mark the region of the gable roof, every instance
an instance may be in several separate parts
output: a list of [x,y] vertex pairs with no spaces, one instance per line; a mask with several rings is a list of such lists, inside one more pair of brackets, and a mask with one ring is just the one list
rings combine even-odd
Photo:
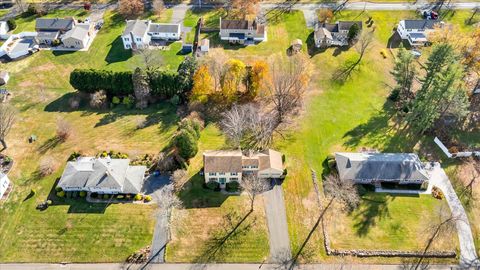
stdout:
[[66,39],[71,38],[79,40],[84,40],[85,37],[88,36],[89,30],[88,32],[88,28],[82,27],[77,26],[65,33],[65,34],[62,39]]
[[39,39],[53,39],[51,40],[58,38],[58,37],[60,33],[59,31],[39,31],[38,33],[37,31],[37,36],[35,36]]
[[63,188],[73,187],[98,188],[119,189],[124,193],[139,193],[141,189],[144,176],[146,170],[146,166],[129,166],[130,160],[128,159],[113,159],[105,158],[83,157],[73,161],[68,162],[63,173],[58,185]]
[[326,28],[320,27],[314,33],[315,39],[317,40],[321,39],[326,38],[330,40],[333,39],[331,32]]
[[416,154],[410,153],[335,153],[335,157],[340,178],[344,180],[360,180],[364,179],[373,180],[428,180],[429,178],[420,160]]
[[433,20],[404,20],[404,24],[406,29],[433,29],[434,27],[438,22]]
[[148,32],[157,33],[176,33],[179,31],[180,27],[180,25],[178,24],[169,24],[151,23]]
[[207,151],[203,153],[204,161],[204,173],[217,172],[242,172],[242,152],[239,150],[235,150],[233,151]]
[[63,18],[65,19],[59,18],[37,18],[35,24],[35,29],[40,30],[52,31],[57,30],[71,30],[75,22],[73,18]]
[[127,20],[127,25],[122,35],[128,35],[131,33],[135,36],[141,37],[145,35],[148,31],[150,23],[150,21],[148,20],[140,20],[136,19],[138,20]]

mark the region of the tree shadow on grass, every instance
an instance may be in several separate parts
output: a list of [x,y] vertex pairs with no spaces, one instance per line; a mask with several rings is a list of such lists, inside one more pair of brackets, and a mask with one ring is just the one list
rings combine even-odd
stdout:
[[195,265],[190,268],[193,269],[203,269],[207,263],[216,262],[222,262],[228,259],[231,254],[228,253],[230,247],[232,252],[235,252],[235,247],[239,245],[241,241],[241,237],[251,232],[252,229],[256,222],[256,218],[254,217],[250,219],[249,218],[253,211],[249,211],[243,215],[236,211],[233,211],[223,216],[223,222],[216,227],[219,229],[214,230],[211,237],[205,241],[205,244],[200,255],[194,259]]
[[390,196],[386,196],[385,200],[380,199],[378,200],[369,198],[364,196],[362,199],[361,205],[354,215],[352,216],[359,221],[354,224],[354,228],[356,229],[356,234],[361,237],[366,236],[372,227],[376,226],[377,219],[380,220],[384,218],[388,218],[390,216],[388,206],[389,202],[394,199]]
[[326,48],[317,48],[315,44],[314,33],[316,32],[311,32],[307,38],[306,43],[308,55],[312,58],[316,55],[319,54],[323,53],[328,49]]
[[203,176],[201,176],[199,172],[191,177],[188,181],[184,186],[184,189],[180,192],[179,197],[183,204],[186,209],[197,208],[207,208],[220,207],[223,203],[230,195],[208,189],[204,184],[205,182]]
[[63,142],[58,136],[55,136],[51,138],[38,147],[38,151],[40,154],[44,154],[50,150],[53,149]]
[[367,122],[359,125],[344,134],[343,138],[346,138],[344,145],[349,148],[356,148],[364,144],[370,147],[374,147],[389,152],[411,152],[421,137],[413,135],[408,129],[404,128],[404,120],[400,118],[396,115],[396,111],[393,107],[391,101],[386,101],[383,106],[382,110],[378,110]]

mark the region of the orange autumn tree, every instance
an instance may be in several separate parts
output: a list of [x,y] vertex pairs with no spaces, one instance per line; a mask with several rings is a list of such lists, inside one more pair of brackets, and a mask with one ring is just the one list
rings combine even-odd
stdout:
[[130,19],[134,18],[140,15],[144,12],[144,4],[142,0],[120,0],[119,3],[119,7],[118,9],[120,14],[125,17],[125,18]]
[[229,0],[228,3],[228,17],[234,19],[251,19],[251,17],[255,17],[258,12],[259,7],[258,6],[260,0]]
[[203,103],[207,102],[209,96],[214,92],[213,85],[213,80],[211,75],[210,75],[208,67],[206,65],[202,65],[195,73],[193,77],[193,86],[190,98],[191,101],[197,101]]
[[252,66],[248,68],[248,71],[246,83],[246,94],[248,99],[251,100],[255,99],[259,94],[262,95],[261,91],[264,89],[266,80],[268,80],[269,76],[269,68],[268,63],[262,60],[258,60],[253,63]]
[[231,102],[235,101],[238,93],[241,92],[241,84],[246,74],[246,66],[241,60],[235,59],[229,59],[226,64],[226,69],[221,82],[222,95],[226,101]]

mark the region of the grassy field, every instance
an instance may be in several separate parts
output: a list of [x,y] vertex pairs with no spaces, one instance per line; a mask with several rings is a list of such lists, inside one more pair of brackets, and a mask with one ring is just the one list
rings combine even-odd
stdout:
[[[129,70],[142,64],[139,57],[123,49],[119,36],[125,27],[124,20],[110,11],[105,16],[105,23],[88,52],[60,53],[48,51],[41,51],[27,58],[6,64],[0,64],[2,69],[9,71],[11,78],[7,87],[12,95],[11,103],[19,110],[18,120],[7,139],[9,146],[5,153],[13,157],[15,164],[9,177],[14,184],[14,191],[8,201],[0,206],[0,261],[60,262],[64,261],[87,262],[121,262],[131,253],[150,244],[152,239],[154,207],[129,204],[111,205],[104,210],[102,205],[95,206],[69,201],[42,212],[35,210],[36,204],[46,199],[60,174],[67,158],[74,151],[80,151],[86,154],[94,154],[102,150],[124,151],[132,157],[146,153],[155,154],[168,144],[176,128],[177,116],[175,107],[166,103],[152,106],[146,110],[130,110],[120,106],[110,110],[91,110],[84,106],[76,110],[68,109],[68,101],[73,90],[69,84],[69,72],[75,68],[98,68],[114,70]],[[174,42],[168,51],[159,51],[164,68],[176,69],[184,56],[176,55],[181,45]],[[55,141],[56,119],[65,119],[72,127],[72,135],[65,143]],[[39,177],[37,171],[42,157],[51,157],[57,165],[54,175],[46,178]],[[18,21],[20,29],[29,29],[32,25],[33,18]],[[59,11],[48,16],[77,15],[71,11]],[[27,140],[32,133],[38,137],[38,142],[29,144]],[[36,196],[25,201],[32,188],[36,190]],[[146,123],[144,128],[137,128],[139,123]]]

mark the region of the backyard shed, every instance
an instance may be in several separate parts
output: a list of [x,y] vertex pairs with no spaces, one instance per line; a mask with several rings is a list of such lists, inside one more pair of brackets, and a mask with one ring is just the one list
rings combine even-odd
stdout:
[[8,72],[3,70],[4,71],[0,71],[0,85],[2,85],[7,84],[7,83],[9,79],[9,74]]
[[294,52],[297,52],[301,50],[303,45],[303,43],[300,39],[296,39],[292,42],[291,47]]

